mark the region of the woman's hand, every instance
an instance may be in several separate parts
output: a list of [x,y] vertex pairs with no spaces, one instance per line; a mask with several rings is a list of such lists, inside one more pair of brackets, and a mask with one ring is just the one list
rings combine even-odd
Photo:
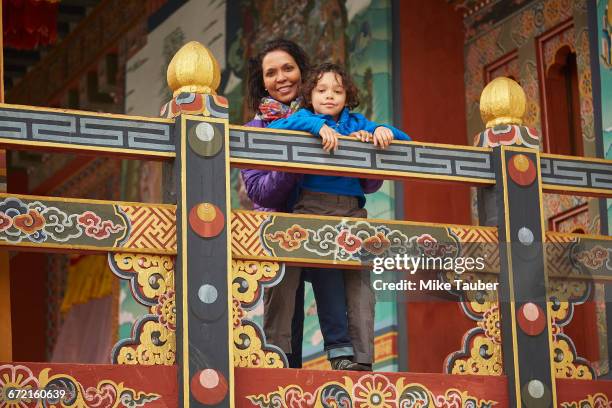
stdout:
[[394,138],[391,130],[383,126],[378,126],[375,130],[373,134],[373,141],[374,145],[384,149],[389,146]]
[[373,135],[369,132],[365,130],[360,130],[358,131],[353,132],[348,136],[353,137],[354,137],[359,140],[366,143],[373,139]]
[[322,145],[323,149],[327,152],[335,151],[338,146],[338,140],[339,134],[334,130],[330,126],[324,125],[320,128],[319,134],[322,139]]

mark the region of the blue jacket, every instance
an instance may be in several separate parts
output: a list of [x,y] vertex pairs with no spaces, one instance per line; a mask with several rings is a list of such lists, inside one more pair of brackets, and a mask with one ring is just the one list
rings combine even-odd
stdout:
[[361,113],[349,112],[349,108],[344,108],[337,122],[329,115],[316,114],[307,109],[301,109],[292,115],[286,118],[277,120],[269,124],[268,128],[295,130],[308,132],[318,136],[321,127],[325,124],[329,126],[341,134],[347,136],[351,133],[356,131],[363,130],[373,133],[377,127],[382,126],[388,128],[393,132],[394,140],[412,140],[407,134],[392,126],[384,124],[379,124],[368,120]]
[[[355,131],[364,130],[373,133],[377,127],[382,126],[389,128],[392,132],[395,140],[411,140],[409,136],[400,130],[390,125],[382,125],[368,120],[360,113],[351,113],[347,107],[341,113],[337,122],[329,115],[316,114],[307,109],[301,109],[289,117],[277,120],[269,124],[269,128],[303,131],[311,133],[318,136],[320,130],[323,125],[327,125],[341,134],[346,136]],[[357,196],[361,207],[365,204],[364,192],[358,178],[335,176],[304,175],[302,187],[309,190],[340,195]]]

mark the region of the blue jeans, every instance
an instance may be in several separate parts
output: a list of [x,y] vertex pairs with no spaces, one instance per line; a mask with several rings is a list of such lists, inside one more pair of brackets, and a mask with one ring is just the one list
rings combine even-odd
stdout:
[[343,272],[339,270],[325,270],[321,269],[311,272],[307,268],[303,271],[299,268],[287,268],[285,275],[277,286],[267,288],[264,297],[264,330],[268,342],[277,346],[287,353],[290,363],[290,367],[299,367],[301,363],[301,340],[303,336],[304,302],[304,286],[302,275],[310,275],[316,302],[319,320],[324,341],[324,348],[329,358],[344,357],[352,357],[354,353],[349,334]]
[[348,332],[348,324],[345,293],[344,288],[344,274],[343,270],[313,268],[303,268],[299,285],[296,291],[296,304],[292,320],[291,329],[292,336],[291,340],[292,352],[288,357],[290,368],[302,368],[302,351],[304,320],[304,281],[310,281],[312,285],[317,307],[319,322],[324,339],[324,349],[328,352],[329,358],[353,355],[353,349]]

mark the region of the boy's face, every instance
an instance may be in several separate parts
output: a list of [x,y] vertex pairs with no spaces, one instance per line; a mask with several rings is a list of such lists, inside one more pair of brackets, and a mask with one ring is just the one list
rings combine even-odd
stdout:
[[338,75],[332,72],[327,72],[322,74],[311,94],[311,99],[314,112],[318,114],[324,114],[332,116],[336,121],[338,118],[345,106],[346,98],[346,92],[342,83],[342,78]]

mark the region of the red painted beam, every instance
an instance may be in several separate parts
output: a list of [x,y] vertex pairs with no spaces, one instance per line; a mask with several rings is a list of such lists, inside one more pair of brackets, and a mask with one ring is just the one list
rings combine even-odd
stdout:
[[[64,402],[71,406],[100,407],[129,406],[129,402],[133,401],[136,406],[142,406],[147,408],[178,407],[178,395],[177,366],[144,366],[65,364],[41,363],[0,363],[0,395],[5,395],[4,384],[4,379],[8,378],[14,389],[28,388],[34,390],[71,389],[75,391],[70,393],[72,400],[67,400],[64,396]],[[30,400],[21,394],[18,400],[26,406],[34,406],[36,401]],[[9,401],[9,406],[16,401]]]
[[[473,398],[479,408],[484,401],[496,402],[493,406],[500,408],[508,408],[507,381],[505,376],[464,376],[440,374],[357,372],[259,368],[235,368],[235,395],[236,407],[249,407],[256,406],[255,401],[265,402],[273,398],[283,407],[315,406],[315,401],[325,398],[333,406],[347,406],[341,402],[350,399],[353,403],[349,406],[372,406],[372,401],[382,398],[387,405],[380,403],[380,406],[400,406],[402,401],[408,401],[411,395],[437,402],[435,406],[444,406],[441,401],[448,401],[450,406],[472,406],[466,403]],[[335,400],[339,404],[333,405],[330,400]],[[424,403],[413,406],[430,406]]]
[[557,399],[560,407],[608,407],[612,402],[612,381],[602,380],[588,381],[590,380],[562,379],[556,379],[557,391]]

